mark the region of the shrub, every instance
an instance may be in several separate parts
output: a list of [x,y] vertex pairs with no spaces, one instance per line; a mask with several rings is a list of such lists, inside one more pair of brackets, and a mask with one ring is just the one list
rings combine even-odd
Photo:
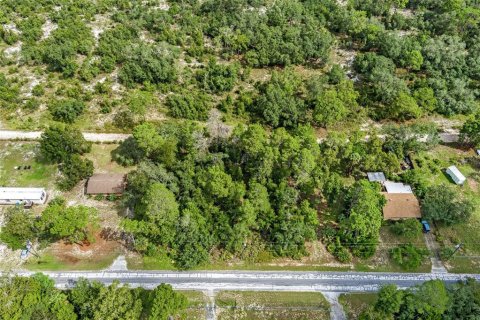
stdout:
[[425,249],[421,249],[416,247],[411,244],[404,244],[406,245],[401,245],[397,247],[390,250],[390,256],[394,262],[404,269],[407,270],[413,270],[419,267],[429,252]]
[[43,96],[45,93],[45,87],[39,84],[37,85],[35,85],[32,89],[32,95],[36,96],[37,97]]
[[87,159],[83,159],[78,155],[74,153],[60,168],[60,169],[64,177],[60,179],[59,184],[60,188],[64,190],[70,190],[80,181],[89,177],[93,174],[93,162]]
[[34,111],[38,109],[40,105],[40,103],[37,99],[33,98],[26,100],[23,106],[24,109],[30,111]]
[[136,125],[136,121],[133,113],[129,110],[122,110],[115,115],[113,121],[114,126],[120,129],[125,130],[131,130]]
[[206,120],[208,117],[208,111],[210,110],[210,106],[205,95],[201,94],[191,94],[186,92],[182,94],[176,94],[168,96],[166,101],[166,105],[168,106],[170,115],[176,118],[184,118],[192,120]]
[[238,65],[225,65],[217,64],[214,60],[210,60],[206,68],[199,70],[196,75],[196,78],[201,88],[208,90],[214,93],[218,93],[232,90],[234,86],[237,79],[238,69]]
[[405,219],[407,220],[398,221],[391,225],[391,231],[395,234],[399,236],[403,236],[407,238],[414,238],[421,234],[422,232],[422,226],[420,222],[418,220],[414,219]]
[[60,100],[56,101],[48,107],[49,110],[54,120],[63,122],[68,123],[72,123],[83,113],[85,106],[83,102],[77,100],[71,99],[66,100]]

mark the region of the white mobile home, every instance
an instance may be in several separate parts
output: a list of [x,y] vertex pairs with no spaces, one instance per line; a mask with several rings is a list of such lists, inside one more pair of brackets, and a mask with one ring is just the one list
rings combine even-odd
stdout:
[[9,204],[13,205],[18,204],[32,203],[35,204],[44,204],[47,199],[47,193],[45,189],[41,188],[0,188],[0,204],[8,205]]
[[456,184],[461,185],[466,181],[466,179],[464,175],[460,172],[456,166],[451,166],[447,168],[446,172],[452,179]]

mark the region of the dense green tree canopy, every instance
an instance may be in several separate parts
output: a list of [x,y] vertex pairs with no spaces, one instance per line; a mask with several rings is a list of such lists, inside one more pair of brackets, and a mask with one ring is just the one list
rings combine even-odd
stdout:
[[4,214],[4,220],[0,235],[1,242],[6,244],[10,249],[22,249],[26,247],[27,241],[33,241],[35,237],[34,218],[32,214],[19,206],[15,206],[6,210]]
[[423,215],[426,219],[430,219],[447,224],[452,224],[462,222],[467,222],[472,213],[474,208],[472,203],[469,200],[460,198],[459,193],[451,187],[447,187],[446,185],[440,185],[438,186],[433,186],[427,189],[422,202],[422,211]]
[[84,241],[93,241],[93,232],[97,226],[98,218],[98,214],[95,208],[83,206],[75,206],[67,207],[63,199],[54,199],[42,213],[41,218],[35,223],[36,227],[44,237],[54,240],[61,239],[73,243],[80,243]]
[[49,161],[58,163],[65,162],[73,154],[83,154],[90,151],[91,143],[88,143],[84,138],[81,132],[68,126],[62,125],[58,125],[47,128],[42,135],[40,143],[40,148],[42,156]]
[[4,276],[0,278],[0,287],[2,294],[0,298],[0,316],[4,319],[56,319],[61,320],[90,319],[94,320],[109,319],[127,319],[138,320],[142,319],[157,320],[167,320],[176,316],[187,307],[187,299],[183,294],[174,291],[170,285],[162,284],[152,290],[145,290],[141,288],[133,289],[115,282],[109,286],[96,282],[90,282],[81,278],[70,290],[64,291],[55,288],[53,280],[42,274],[38,273],[30,277]]

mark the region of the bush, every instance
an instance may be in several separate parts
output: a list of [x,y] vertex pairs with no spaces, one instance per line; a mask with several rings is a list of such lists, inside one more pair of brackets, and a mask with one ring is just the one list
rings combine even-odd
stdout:
[[206,95],[200,94],[192,94],[186,92],[182,94],[176,94],[168,96],[166,100],[166,105],[168,106],[170,115],[176,118],[184,118],[192,120],[199,120],[203,121],[207,119],[210,108]]
[[39,84],[37,85],[35,85],[32,89],[32,95],[36,96],[37,97],[43,96],[45,93],[45,87]]
[[168,83],[174,81],[177,76],[177,72],[172,52],[167,48],[156,46],[142,44],[128,48],[127,49],[127,57],[126,62],[122,67],[119,74],[120,81],[127,87],[134,87],[135,83],[141,84],[146,83],[158,84],[159,83]]
[[238,69],[238,65],[225,65],[217,64],[214,60],[210,60],[206,68],[199,70],[196,75],[196,78],[201,88],[208,90],[214,93],[219,93],[232,90],[234,86],[237,79]]
[[38,109],[40,105],[40,103],[37,99],[33,98],[26,100],[23,106],[24,109],[30,111],[34,111]]
[[48,106],[48,108],[54,120],[63,122],[68,123],[72,123],[83,113],[85,106],[83,102],[72,99],[67,100],[62,100],[56,101],[52,104]]
[[86,159],[82,159],[78,154],[74,154],[59,168],[63,175],[63,178],[60,179],[59,184],[60,188],[64,190],[71,190],[78,182],[91,176],[94,170],[92,161]]
[[416,247],[411,244],[404,244],[406,245],[401,245],[397,247],[390,250],[390,256],[393,261],[401,267],[406,270],[414,270],[419,267],[422,263],[424,259],[428,254],[428,251],[425,249],[421,249]]
[[130,110],[123,110],[115,114],[115,115],[113,119],[113,125],[118,128],[126,131],[130,130],[134,128],[136,124],[135,116],[134,115]]
[[422,233],[422,226],[420,222],[418,220],[414,219],[405,219],[407,220],[403,220],[395,222],[391,226],[391,231],[395,234],[399,236],[403,236],[407,238],[414,238],[418,236]]

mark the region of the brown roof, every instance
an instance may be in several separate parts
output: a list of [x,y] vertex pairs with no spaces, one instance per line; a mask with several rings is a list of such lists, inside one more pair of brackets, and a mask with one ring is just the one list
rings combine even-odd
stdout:
[[421,218],[421,212],[419,202],[413,193],[388,193],[384,192],[385,193],[381,193],[386,197],[387,202],[383,209],[384,220],[395,220],[409,218]]
[[88,194],[120,194],[124,192],[125,186],[125,174],[93,174],[89,179],[87,183],[86,192]]

